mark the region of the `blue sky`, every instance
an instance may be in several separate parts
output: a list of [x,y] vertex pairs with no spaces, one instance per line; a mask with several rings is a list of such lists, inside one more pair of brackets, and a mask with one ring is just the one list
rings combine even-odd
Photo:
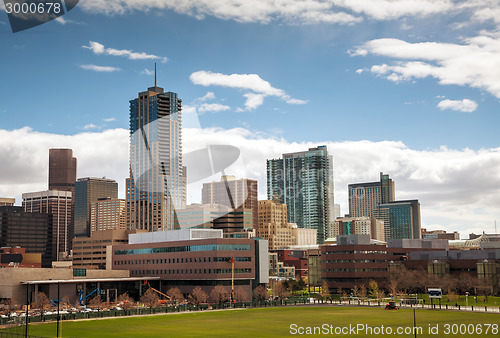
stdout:
[[[20,173],[16,166],[26,166],[30,145],[38,149],[37,164],[46,167],[45,146],[70,146],[79,150],[79,176],[109,176],[121,181],[126,174],[126,158],[116,161],[121,165],[102,174],[96,167],[102,166],[80,142],[90,135],[94,139],[104,138],[110,145],[128,126],[128,101],[154,83],[151,73],[157,61],[159,86],[180,94],[186,111],[197,112],[201,127],[224,139],[237,135],[240,148],[257,141],[246,155],[246,175],[258,178],[264,196],[265,159],[295,149],[327,143],[336,160],[336,200],[347,213],[346,184],[367,180],[376,180],[380,171],[388,172],[395,180],[399,196],[421,199],[424,226],[464,232],[491,229],[494,219],[499,219],[500,185],[499,127],[500,121],[500,4],[489,0],[459,1],[402,0],[258,1],[198,0],[160,1],[136,0],[111,1],[86,0],[58,21],[53,21],[29,30],[12,34],[5,11],[0,11],[0,129],[3,173]],[[23,191],[14,181],[33,182],[31,190],[42,189],[46,175],[29,173],[33,178],[14,175],[0,183],[0,195],[19,196]],[[30,138],[41,140],[35,146]],[[275,141],[273,152],[267,147]],[[23,140],[15,139],[13,135],[22,135]],[[484,187],[479,180],[490,182]]]

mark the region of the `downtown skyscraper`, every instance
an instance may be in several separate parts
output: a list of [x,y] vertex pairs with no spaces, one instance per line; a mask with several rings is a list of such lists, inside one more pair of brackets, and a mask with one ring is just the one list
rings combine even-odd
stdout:
[[182,164],[182,121],[181,117],[182,101],[175,92],[164,92],[164,89],[156,86],[156,74],[155,77],[155,86],[138,93],[138,97],[130,101],[130,147],[129,151],[130,169],[130,177],[126,181],[127,217],[127,223],[130,228],[154,231],[173,230],[175,221],[175,210],[185,208],[186,200],[186,169]]
[[275,159],[267,160],[267,199],[278,199],[287,205],[288,221],[297,224],[299,228],[306,228],[317,229],[318,244],[322,244],[330,235],[328,231],[330,222],[334,222],[334,197],[333,174],[333,157],[329,155],[326,146],[320,146],[316,148],[311,148],[307,151],[284,154],[282,159]]

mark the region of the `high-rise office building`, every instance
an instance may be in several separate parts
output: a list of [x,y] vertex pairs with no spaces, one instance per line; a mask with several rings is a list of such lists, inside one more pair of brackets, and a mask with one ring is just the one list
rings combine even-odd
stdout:
[[127,222],[131,229],[154,231],[174,229],[175,221],[175,210],[185,208],[186,202],[186,169],[182,164],[182,155],[181,118],[182,102],[174,92],[164,92],[164,88],[156,87],[156,77],[154,86],[143,92],[139,92],[138,97],[130,101],[130,177],[126,182],[127,206]]
[[91,236],[95,231],[111,230],[127,230],[126,215],[126,199],[110,198],[104,198],[97,201],[98,202],[93,202],[91,206],[90,229]]
[[386,237],[392,239],[421,239],[421,227],[420,208],[420,204],[418,200],[406,200],[402,201],[394,201],[378,205],[379,213],[384,216],[378,218],[385,218],[384,223],[388,221],[389,225],[388,232],[386,226]]
[[96,202],[100,199],[105,198],[117,199],[118,195],[118,183],[112,179],[87,177],[88,178],[79,178],[75,184],[74,207],[74,228],[75,237],[86,237],[90,236],[91,228],[91,209],[92,203]]
[[376,182],[372,182],[351,184],[348,185],[349,211],[349,217],[375,217],[378,205],[390,202],[395,200],[394,182],[390,178],[388,174],[383,174],[381,171],[380,176],[380,181]]
[[49,149],[49,185],[48,189],[51,190],[70,191],[74,194],[74,190],[77,172],[77,159],[73,157],[73,153],[72,149]]
[[11,206],[0,206],[0,247],[14,247],[19,246],[24,247],[27,253],[42,253],[42,267],[51,267],[52,257],[52,233],[53,229],[52,224],[53,217],[51,214],[34,212],[24,212],[23,207]]
[[268,199],[278,198],[287,205],[288,221],[297,224],[299,228],[308,228],[317,229],[318,244],[322,244],[329,236],[328,231],[330,221],[334,219],[333,165],[333,157],[329,155],[326,146],[320,146],[302,152],[283,154],[283,158],[267,160],[267,191]]
[[268,240],[269,250],[278,250],[288,248],[295,245],[295,239],[292,234],[292,223],[288,223],[287,214],[287,209],[286,205],[281,203],[276,199],[274,200],[262,200],[258,202],[258,225],[256,229],[256,237]]
[[15,198],[0,198],[0,206],[13,206],[15,203]]
[[233,176],[225,175],[217,182],[204,183],[202,190],[202,204],[220,204],[235,209],[241,207],[251,209],[253,213],[253,227],[257,228],[258,200],[258,186],[256,180],[246,179],[237,179]]
[[70,254],[73,236],[72,220],[73,210],[72,195],[71,191],[48,190],[39,192],[27,193],[22,194],[22,205],[25,212],[40,213],[47,213],[52,215],[52,260],[57,261]]

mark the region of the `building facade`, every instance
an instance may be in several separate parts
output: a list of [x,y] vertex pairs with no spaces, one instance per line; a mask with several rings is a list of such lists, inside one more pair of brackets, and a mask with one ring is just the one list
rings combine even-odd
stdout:
[[91,208],[90,226],[91,234],[96,231],[111,230],[127,230],[126,203],[126,199],[110,198],[105,199],[100,199],[96,202],[92,203]]
[[87,177],[87,178],[79,178],[75,184],[75,193],[74,197],[75,203],[74,209],[75,225],[75,236],[78,237],[82,236],[85,237],[90,235],[91,229],[91,210],[92,204],[102,198],[109,198],[116,199],[118,196],[118,183],[112,179]]
[[34,213],[46,213],[52,215],[52,260],[58,261],[67,257],[70,255],[71,248],[74,230],[73,227],[73,208],[72,191],[67,191],[50,190],[46,191],[36,192],[22,194],[22,204],[24,211]]
[[229,213],[232,209],[224,205],[216,204],[191,204],[185,208],[176,210],[177,217],[175,227],[176,229],[197,228],[213,228],[213,220],[218,218]]
[[349,213],[349,217],[375,217],[378,205],[390,202],[395,200],[395,194],[394,183],[388,174],[383,174],[381,171],[380,176],[380,181],[376,182],[372,182],[351,184],[348,185]]
[[389,238],[392,239],[421,239],[421,227],[420,208],[420,204],[418,200],[406,200],[404,201],[395,201],[379,205],[379,213],[383,214],[385,219],[389,222]]
[[77,159],[73,155],[72,149],[49,149],[49,176],[48,180],[49,190],[69,191],[74,193],[77,171]]
[[229,212],[228,213],[217,218],[212,221],[213,225],[213,229],[218,229],[223,230],[224,233],[238,233],[251,232],[254,230],[253,225],[253,213],[251,209],[250,209],[240,207],[236,209]]
[[170,230],[174,228],[175,220],[175,210],[185,208],[186,202],[186,169],[182,164],[182,120],[181,115],[182,101],[175,92],[164,92],[163,88],[157,87],[156,82],[154,87],[139,93],[137,98],[130,101],[130,177],[126,182],[127,208],[127,223],[134,229],[153,231]]
[[15,198],[0,198],[0,206],[13,206],[15,203]]
[[126,230],[120,229],[118,230],[105,230],[92,232],[91,237],[81,237],[73,239],[73,268],[78,269],[111,269],[112,267],[111,261],[107,261],[107,256],[111,257],[111,246],[116,245],[127,244],[129,234],[137,233],[137,230]]
[[329,237],[328,226],[334,218],[333,166],[333,157],[329,155],[326,146],[320,146],[302,152],[283,154],[283,158],[267,160],[267,199],[277,198],[287,205],[288,222],[297,224],[299,228],[317,229],[318,243],[323,243],[325,239]]
[[52,248],[53,244],[52,236],[53,226],[53,215],[47,213],[29,212],[25,212],[23,207],[9,206],[0,206],[0,247],[13,247],[20,246],[24,248],[26,253],[38,253],[42,255],[41,262],[43,267],[50,267],[52,262],[53,250]]
[[234,257],[234,286],[246,295],[245,299],[250,301],[255,285],[269,282],[269,270],[267,250],[258,250],[257,242],[266,242],[261,240],[247,239],[222,238],[222,231],[203,229],[185,229],[160,233],[154,238],[148,234],[130,235],[130,244],[113,246],[112,260],[113,264],[113,270],[129,270],[132,277],[145,276],[160,276],[164,289],[159,291],[165,292],[170,287],[177,287],[185,294],[190,293],[196,286],[200,286],[208,295],[216,284],[224,286],[230,295],[231,289],[233,266],[231,261]]
[[366,234],[370,236],[370,238],[381,241],[385,241],[384,222],[373,217],[340,217],[333,223],[332,234],[335,237],[339,235],[360,234]]
[[273,200],[264,200],[258,201],[258,224],[256,230],[256,237],[264,239],[268,241],[270,250],[278,250],[288,248],[295,245],[296,241],[292,234],[292,224],[287,221],[287,209],[286,205],[279,202],[279,201],[275,199]]
[[233,176],[227,175],[223,175],[220,180],[217,182],[204,183],[202,190],[202,204],[219,204],[235,209],[241,207],[251,209],[253,213],[253,227],[257,227],[258,201],[258,185],[256,180],[246,179],[237,179]]

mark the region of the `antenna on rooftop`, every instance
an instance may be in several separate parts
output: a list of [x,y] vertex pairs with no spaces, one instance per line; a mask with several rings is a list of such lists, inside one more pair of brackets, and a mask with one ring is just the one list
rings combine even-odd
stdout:
[[155,64],[155,88],[157,85],[157,77],[156,66],[156,62]]

